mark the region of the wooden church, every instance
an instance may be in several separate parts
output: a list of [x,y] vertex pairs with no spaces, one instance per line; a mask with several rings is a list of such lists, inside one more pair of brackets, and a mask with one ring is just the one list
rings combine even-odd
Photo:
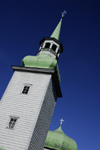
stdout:
[[77,146],[75,141],[65,135],[60,126],[57,130],[48,132],[55,105],[58,97],[62,97],[60,86],[60,76],[57,62],[59,58],[59,55],[63,52],[63,48],[62,44],[59,40],[61,26],[63,15],[62,15],[61,19],[51,36],[52,37],[47,37],[43,38],[40,42],[40,48],[36,56],[27,56],[22,59],[22,66],[12,66],[14,72],[10,81],[4,93],[0,102],[0,149],[5,150],[49,150],[77,150]]

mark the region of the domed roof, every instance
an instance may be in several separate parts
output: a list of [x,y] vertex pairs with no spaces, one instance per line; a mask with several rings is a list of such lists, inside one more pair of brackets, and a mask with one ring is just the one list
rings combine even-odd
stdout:
[[42,55],[34,56],[27,56],[22,59],[22,66],[27,67],[43,68],[46,69],[55,69],[57,72],[57,74],[59,82],[60,84],[60,76],[58,67],[57,62],[57,60],[50,56],[45,54],[40,54]]
[[32,67],[41,68],[54,69],[55,68],[57,64],[57,60],[56,60],[50,56],[45,54],[43,55],[42,53],[41,55],[35,56],[27,56],[22,59],[22,65],[26,67]]
[[51,148],[57,150],[78,150],[77,147],[77,145],[75,141],[71,138],[64,134],[64,133],[61,128],[61,125],[57,130],[53,131],[48,131],[47,138],[46,139],[45,146],[43,147]]

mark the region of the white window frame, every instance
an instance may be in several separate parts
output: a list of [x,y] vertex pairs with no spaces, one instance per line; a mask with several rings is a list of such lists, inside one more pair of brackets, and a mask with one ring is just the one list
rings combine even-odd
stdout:
[[[25,94],[26,95],[29,93],[30,89],[30,88],[32,85],[33,84],[25,83],[24,82],[22,89],[21,94]],[[26,88],[28,85],[29,88],[28,93],[23,93],[23,91],[26,85]]]
[[[13,115],[14,116],[9,116],[9,117],[6,128],[12,130],[14,130],[15,129],[18,122],[18,120],[20,117]],[[9,124],[12,118],[15,119],[16,119],[16,120],[15,124],[13,128],[9,128]]]

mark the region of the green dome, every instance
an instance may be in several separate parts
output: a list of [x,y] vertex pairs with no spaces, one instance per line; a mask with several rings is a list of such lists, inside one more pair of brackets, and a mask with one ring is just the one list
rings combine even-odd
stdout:
[[60,84],[60,76],[58,67],[57,62],[57,60],[50,56],[45,54],[40,54],[42,55],[34,56],[27,56],[22,59],[22,66],[27,67],[41,68],[44,69],[53,69],[57,71],[57,74],[59,82]]
[[57,60],[56,60],[50,56],[49,55],[41,54],[42,55],[34,56],[27,56],[22,59],[22,65],[26,67],[30,67],[43,68],[51,69],[55,69],[55,68],[57,64]]
[[64,134],[64,133],[61,128],[61,125],[57,130],[53,131],[48,131],[47,138],[46,139],[45,146],[43,147],[51,148],[57,150],[78,150],[77,147],[77,145],[75,141],[71,138]]

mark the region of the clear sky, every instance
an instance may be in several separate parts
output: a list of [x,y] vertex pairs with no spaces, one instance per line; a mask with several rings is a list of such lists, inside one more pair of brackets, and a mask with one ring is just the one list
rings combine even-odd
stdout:
[[39,41],[44,37],[49,37],[58,23],[60,19],[62,10],[66,10],[68,12],[64,19],[63,19],[60,37],[60,40],[63,44],[64,52],[60,56],[58,61],[61,78],[61,88],[63,97],[58,99],[50,126],[50,130],[56,130],[59,126],[59,121],[62,117],[65,120],[62,126],[64,133],[75,140],[78,146],[78,150],[100,150],[100,4],[99,0],[0,0],[0,99],[13,73],[11,65],[16,65],[21,66],[21,61],[24,56],[29,55],[36,55],[39,48]]

